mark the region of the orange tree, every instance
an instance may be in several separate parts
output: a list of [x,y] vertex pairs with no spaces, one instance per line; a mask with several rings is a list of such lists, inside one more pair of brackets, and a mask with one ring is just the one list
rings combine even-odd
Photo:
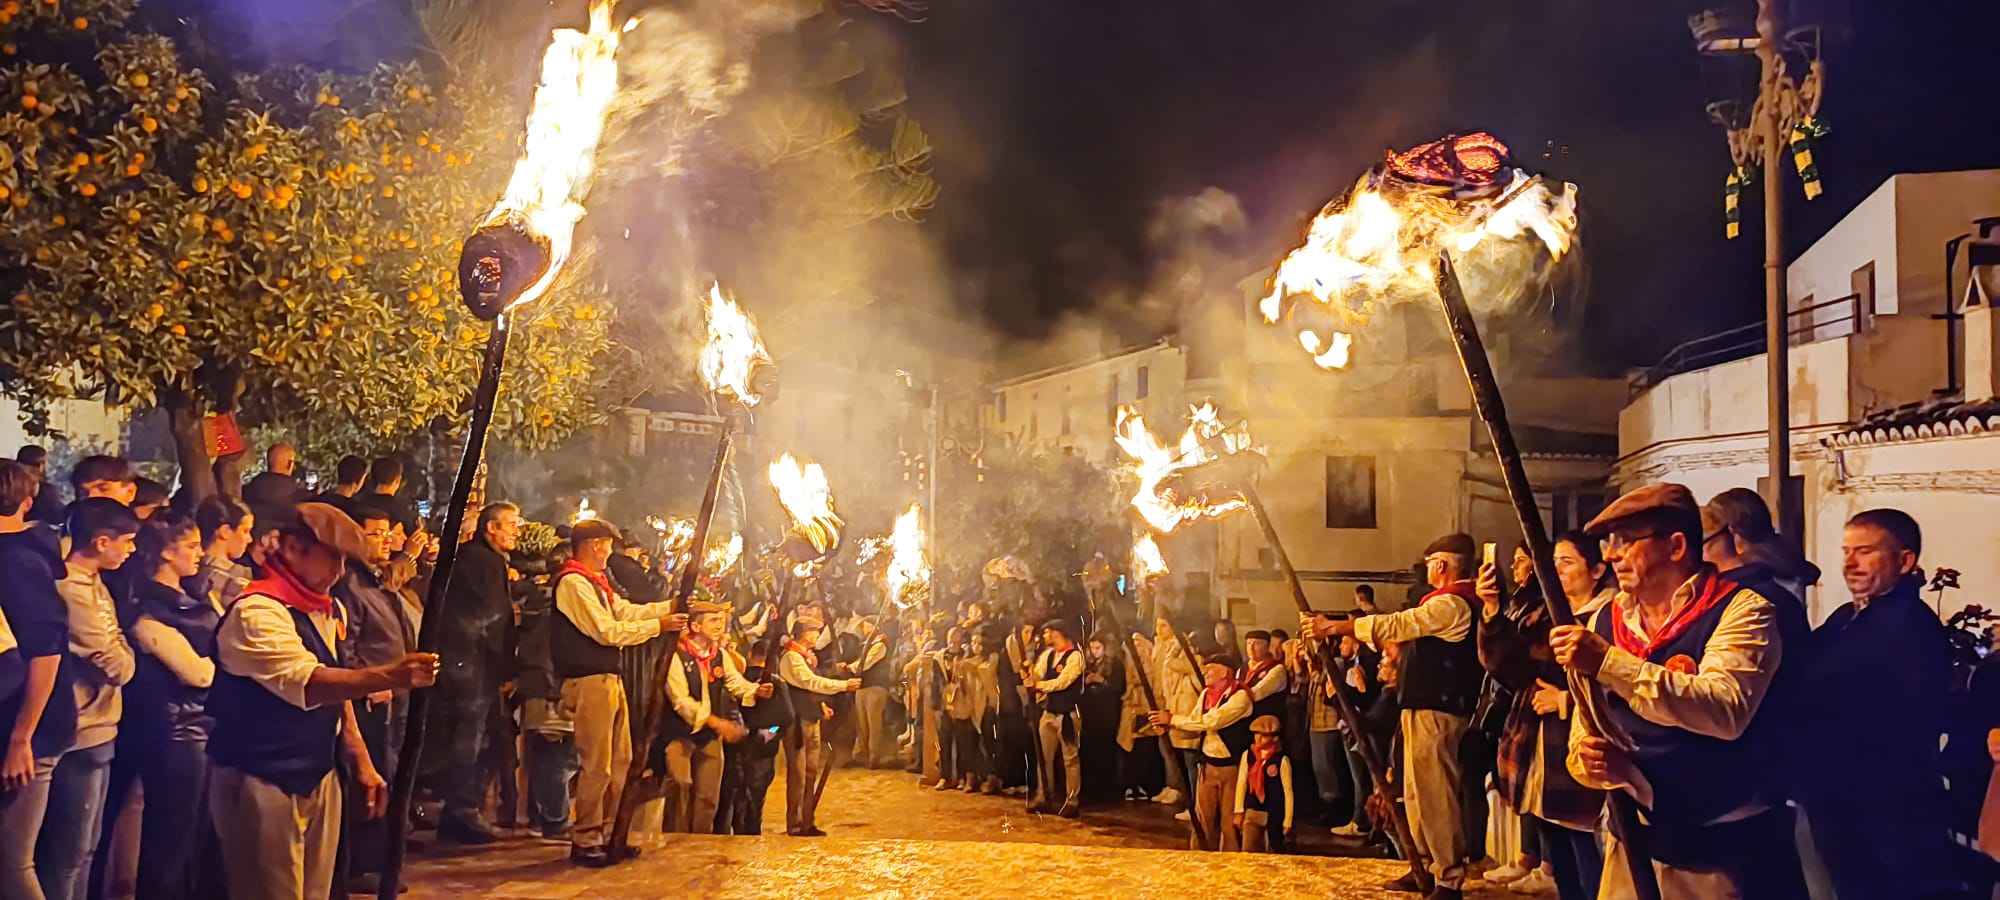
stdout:
[[[217,490],[200,431],[204,414],[240,408],[253,420],[284,426],[323,453],[392,447],[438,419],[459,416],[471,389],[485,329],[458,305],[454,280],[458,244],[495,198],[513,161],[520,112],[480,85],[441,83],[416,67],[385,66],[361,75],[291,70],[238,77],[223,90],[182,61],[169,38],[129,27],[136,0],[0,0],[0,279],[13,298],[0,319],[0,387],[34,413],[56,397],[101,397],[114,404],[166,410],[186,481],[201,496]],[[591,281],[586,261],[522,319],[496,422],[501,437],[528,447],[549,446],[592,418],[598,361],[607,347],[605,290]]]

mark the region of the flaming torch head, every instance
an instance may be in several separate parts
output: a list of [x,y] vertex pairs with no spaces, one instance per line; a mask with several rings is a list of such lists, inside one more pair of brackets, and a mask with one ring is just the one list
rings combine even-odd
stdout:
[[1333,370],[1348,365],[1355,334],[1389,304],[1434,301],[1432,262],[1440,249],[1452,252],[1470,297],[1478,297],[1485,313],[1511,312],[1534,298],[1572,248],[1577,225],[1576,188],[1566,183],[1554,188],[1542,178],[1510,166],[1507,147],[1490,134],[1453,135],[1402,153],[1392,152],[1347,193],[1328,204],[1313,220],[1303,243],[1281,262],[1259,307],[1265,322],[1287,328],[1319,367]]
[[886,575],[886,581],[891,601],[900,609],[908,609],[922,601],[930,590],[931,571],[925,555],[925,537],[922,527],[920,506],[913,505],[897,519],[889,539],[891,555]]
[[1139,583],[1143,584],[1154,578],[1168,574],[1169,570],[1160,547],[1151,533],[1142,533],[1135,541],[1132,553],[1132,567],[1135,578]]
[[592,0],[588,33],[559,28],[552,33],[526,126],[524,149],[504,194],[473,235],[464,242],[458,268],[462,296],[473,315],[489,320],[510,308],[537,298],[549,287],[570,255],[575,225],[585,212],[581,202],[588,190],[607,113],[617,93],[616,53],[622,28],[611,21],[615,0]]
[[709,578],[719,578],[727,573],[736,565],[742,554],[744,547],[744,542],[740,533],[734,533],[728,542],[710,545],[704,556],[703,569]]
[[1152,528],[1165,534],[1189,521],[1218,517],[1246,508],[1245,500],[1234,491],[1184,486],[1187,471],[1217,460],[1222,456],[1251,449],[1248,431],[1240,426],[1232,429],[1222,424],[1212,404],[1192,409],[1190,424],[1175,447],[1158,440],[1146,426],[1143,416],[1131,407],[1120,407],[1116,441],[1131,459],[1129,469],[1140,483],[1131,503]]
[[796,565],[821,560],[837,547],[843,522],[834,509],[832,493],[823,469],[817,464],[802,464],[788,452],[770,465],[768,474],[779,501],[790,519],[790,526],[781,549]]
[[774,385],[775,368],[759,336],[756,326],[745,311],[716,284],[709,291],[706,312],[707,339],[700,353],[698,367],[703,382],[714,393],[737,400],[746,406],[755,406]]

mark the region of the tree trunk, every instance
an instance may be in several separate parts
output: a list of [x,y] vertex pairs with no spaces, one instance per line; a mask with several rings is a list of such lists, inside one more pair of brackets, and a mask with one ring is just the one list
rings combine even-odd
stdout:
[[[205,378],[197,378],[207,383],[207,388],[218,412],[233,413],[237,411],[244,386],[241,369],[233,365],[211,366],[204,365]],[[243,473],[251,452],[247,447],[244,451],[221,457],[214,462],[213,479],[222,494],[240,502],[242,498]]]
[[160,405],[166,412],[183,484],[187,487],[196,504],[217,494],[217,483],[208,456],[208,450],[203,428],[203,411],[199,395],[188,389],[170,388],[161,392]]

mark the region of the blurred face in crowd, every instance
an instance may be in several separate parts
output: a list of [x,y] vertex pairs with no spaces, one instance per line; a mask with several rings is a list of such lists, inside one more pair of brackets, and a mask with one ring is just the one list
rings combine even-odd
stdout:
[[1212,687],[1228,683],[1234,677],[1234,671],[1231,667],[1217,663],[1206,663],[1203,668],[1203,672],[1205,684]]
[[1596,593],[1596,587],[1604,572],[1603,564],[1592,566],[1587,562],[1581,551],[1569,540],[1556,543],[1553,553],[1553,563],[1566,596],[1574,605],[1590,599]]
[[277,555],[286,568],[308,588],[316,592],[323,593],[330,591],[344,571],[345,558],[331,547],[309,538],[291,534],[282,534],[279,538]]
[[164,505],[164,501],[132,505],[132,513],[142,521],[150,520],[159,509]]
[[822,628],[814,627],[809,628],[797,633],[796,639],[799,644],[806,647],[813,647],[818,641],[822,632]]
[[1246,653],[1254,661],[1260,661],[1268,658],[1270,651],[1270,646],[1267,640],[1263,638],[1251,638],[1246,641]]
[[177,580],[192,577],[199,572],[202,555],[199,530],[189,527],[180,537],[165,547],[161,553],[162,570]]
[[600,571],[605,567],[612,552],[612,539],[607,536],[584,541],[577,544],[574,551],[574,558],[579,564],[592,571]]
[[1156,619],[1155,628],[1155,637],[1157,641],[1175,641],[1175,633],[1171,623],[1168,619],[1162,617]]
[[111,499],[128,506],[135,500],[137,492],[137,483],[132,481],[95,480],[84,483],[82,487],[85,496]]
[[1627,592],[1669,592],[1679,587],[1683,573],[1689,570],[1693,549],[1688,546],[1684,535],[1644,525],[1620,526],[1612,529],[1602,543],[1604,557],[1616,576],[1620,589]]
[[1273,658],[1283,658],[1287,655],[1287,651],[1292,647],[1294,642],[1290,642],[1277,634],[1273,634],[1271,639],[1269,652]]
[[1355,593],[1355,600],[1357,608],[1365,612],[1374,613],[1376,610],[1375,600],[1371,595],[1358,591]]
[[1340,637],[1339,651],[1341,656],[1351,658],[1357,656],[1361,648],[1360,642],[1350,634]]
[[726,634],[727,628],[727,614],[720,612],[703,613],[696,621],[696,632],[713,642],[720,642]]
[[1914,571],[1917,564],[1917,554],[1900,546],[1888,532],[1872,525],[1847,525],[1843,531],[1842,554],[1843,562],[1842,571],[1844,580],[1853,597],[1859,600],[1873,599],[1887,594],[1904,576]]
[[374,566],[384,565],[391,555],[388,546],[391,529],[388,520],[378,518],[362,522],[361,528],[368,552],[367,563]]
[[[494,548],[502,552],[512,552],[517,546],[520,533],[522,520],[519,512],[512,509],[500,509],[494,516],[488,525],[486,537]],[[609,559],[611,538],[602,538],[606,549],[604,558],[598,561],[599,568]]]
[[289,476],[293,474],[295,467],[295,453],[292,447],[283,444],[273,445],[269,452],[268,465],[269,470],[277,474]]
[[1455,555],[1446,553],[1433,553],[1425,558],[1426,583],[1434,589],[1443,589],[1458,581],[1454,565]]
[[400,522],[394,522],[390,524],[388,533],[385,539],[385,550],[390,556],[403,551],[408,541],[408,535],[405,526]]
[[235,525],[222,525],[216,530],[215,539],[216,549],[221,556],[232,560],[241,558],[248,549],[253,539],[254,516],[246,515]]
[[1041,636],[1044,645],[1050,647],[1067,647],[1071,643],[1067,637],[1053,629],[1042,629]]
[[1518,547],[1514,549],[1511,565],[1511,573],[1514,585],[1525,586],[1534,579],[1534,570],[1533,561],[1527,550],[1523,547]]
[[1106,649],[1104,644],[1098,640],[1094,639],[1089,642],[1088,648],[1090,655],[1093,659],[1103,659],[1106,655]]

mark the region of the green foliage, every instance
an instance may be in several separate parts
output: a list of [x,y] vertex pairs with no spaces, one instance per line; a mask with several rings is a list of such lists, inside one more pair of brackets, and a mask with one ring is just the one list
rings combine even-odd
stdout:
[[[204,395],[207,407],[232,407],[239,391],[250,419],[287,425],[314,444],[365,452],[396,445],[440,417],[458,416],[476,375],[486,329],[457,303],[454,273],[459,244],[497,195],[513,163],[520,114],[481,78],[440,85],[413,65],[353,75],[291,70],[241,77],[225,91],[181,61],[172,42],[161,35],[122,29],[135,0],[63,1],[61,18],[45,0],[7,1],[0,22],[0,225],[0,266],[14,299],[0,321],[0,362],[6,392],[32,407],[56,397],[91,396],[142,407],[175,395]],[[580,263],[551,295],[521,317],[495,422],[499,435],[524,446],[547,446],[594,418],[595,360],[606,348],[607,299]]]
[[990,558],[1010,554],[1020,559],[1039,582],[1053,586],[1065,585],[1097,552],[1119,561],[1131,542],[1131,511],[1114,475],[1082,457],[1028,446],[1008,437],[986,437],[971,454],[946,455],[940,485],[939,553],[941,566],[957,571],[977,573]]

